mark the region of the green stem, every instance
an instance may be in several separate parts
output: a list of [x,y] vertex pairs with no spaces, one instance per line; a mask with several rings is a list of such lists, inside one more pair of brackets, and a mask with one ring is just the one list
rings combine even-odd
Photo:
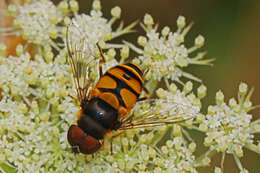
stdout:
[[9,164],[10,163],[1,163],[0,166],[0,172],[7,173],[16,173],[17,171],[17,170],[14,166]]
[[202,164],[202,160],[206,157],[211,158],[217,153],[216,150],[210,150],[209,148],[209,150],[196,159],[196,163],[197,163],[196,167],[197,167],[206,166]]
[[193,139],[192,139],[190,135],[186,130],[182,128],[182,132],[187,139],[191,142],[195,143]]
[[221,167],[223,173],[224,171],[224,162],[226,154],[224,151],[222,154],[221,163]]
[[235,153],[233,153],[234,158],[237,165],[241,172],[242,171],[244,170],[242,165],[239,159]]
[[245,147],[250,150],[259,154],[260,154],[260,150],[259,150],[257,145],[250,143],[248,143],[248,145],[247,143]]
[[170,85],[168,79],[165,77],[163,77],[164,80],[167,88],[168,88],[169,91],[170,89]]

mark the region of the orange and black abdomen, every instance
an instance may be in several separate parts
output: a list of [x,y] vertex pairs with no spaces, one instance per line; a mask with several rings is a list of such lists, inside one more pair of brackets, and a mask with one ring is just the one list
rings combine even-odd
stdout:
[[109,104],[114,108],[118,110],[121,107],[125,108],[128,111],[130,111],[138,99],[142,90],[143,82],[143,77],[142,79],[143,74],[142,70],[138,65],[131,63],[126,63],[128,64],[124,64],[118,65],[108,70],[100,79],[97,83],[95,87],[97,89],[101,92],[98,96],[99,98],[103,100]]

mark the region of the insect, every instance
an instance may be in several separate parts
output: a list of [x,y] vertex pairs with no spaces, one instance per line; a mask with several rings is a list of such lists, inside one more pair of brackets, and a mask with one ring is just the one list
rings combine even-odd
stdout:
[[[110,68],[107,72],[103,74],[102,69],[102,65],[105,61],[105,58],[101,49],[97,44],[97,46],[103,60],[98,61],[99,71],[99,79],[91,90],[89,89],[93,82],[88,76],[90,70],[88,66],[92,60],[88,60],[90,55],[92,55],[89,42],[88,37],[83,37],[79,27],[73,23],[68,27],[66,41],[69,59],[76,86],[77,94],[77,98],[80,103],[80,109],[77,115],[78,119],[76,124],[70,126],[67,135],[68,142],[72,147],[74,153],[92,154],[98,151],[104,144],[104,139],[113,131],[120,130],[122,131],[130,129],[152,126],[156,126],[174,123],[186,120],[192,118],[194,115],[184,114],[181,108],[177,108],[175,105],[176,111],[175,116],[163,116],[163,114],[158,116],[154,111],[152,115],[148,115],[152,107],[147,111],[141,113],[149,116],[142,117],[131,114],[131,111],[137,102],[143,102],[147,103],[151,106],[156,105],[156,100],[152,99],[149,99],[149,92],[144,86],[144,75],[143,70],[139,65],[132,63],[120,64],[114,67]],[[146,96],[139,98],[142,91],[146,92]]]

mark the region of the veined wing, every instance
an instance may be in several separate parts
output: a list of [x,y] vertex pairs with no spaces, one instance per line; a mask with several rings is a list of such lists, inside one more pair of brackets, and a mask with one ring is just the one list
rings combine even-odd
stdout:
[[199,112],[199,107],[197,107],[187,104],[181,103],[177,103],[170,100],[162,99],[149,99],[138,103],[133,109],[132,113],[129,118],[125,119],[127,120],[122,120],[122,124],[119,128],[119,130],[124,130],[136,128],[141,128],[145,127],[158,126],[176,123],[188,120],[196,117],[196,116]]
[[94,60],[93,52],[94,50],[94,45],[90,43],[87,37],[76,23],[75,21],[71,21],[73,22],[68,26],[67,31],[66,38],[66,42],[69,60],[72,70],[73,76],[77,91],[77,96],[79,101],[82,102],[87,97],[87,93],[92,81],[90,81],[89,74],[88,64]]

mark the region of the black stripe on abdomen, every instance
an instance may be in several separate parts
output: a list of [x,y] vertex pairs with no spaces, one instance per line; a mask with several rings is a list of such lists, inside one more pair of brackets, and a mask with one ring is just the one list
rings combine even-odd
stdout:
[[143,84],[139,77],[131,71],[128,69],[122,66],[117,66],[114,68],[118,68],[122,70],[131,77],[135,79],[139,82],[140,86],[143,86]]
[[143,73],[135,64],[129,63],[124,64],[132,68],[136,71],[137,71],[140,76],[143,76]]
[[117,98],[119,102],[119,104],[123,106],[124,107],[126,107],[126,105],[123,100],[121,96],[120,91],[123,87],[124,88],[128,90],[134,94],[135,94],[136,97],[139,98],[139,94],[132,88],[123,81],[108,72],[104,75],[106,75],[110,77],[116,81],[117,87],[113,89],[107,88],[98,88],[100,91],[105,92],[110,92],[114,94]]

